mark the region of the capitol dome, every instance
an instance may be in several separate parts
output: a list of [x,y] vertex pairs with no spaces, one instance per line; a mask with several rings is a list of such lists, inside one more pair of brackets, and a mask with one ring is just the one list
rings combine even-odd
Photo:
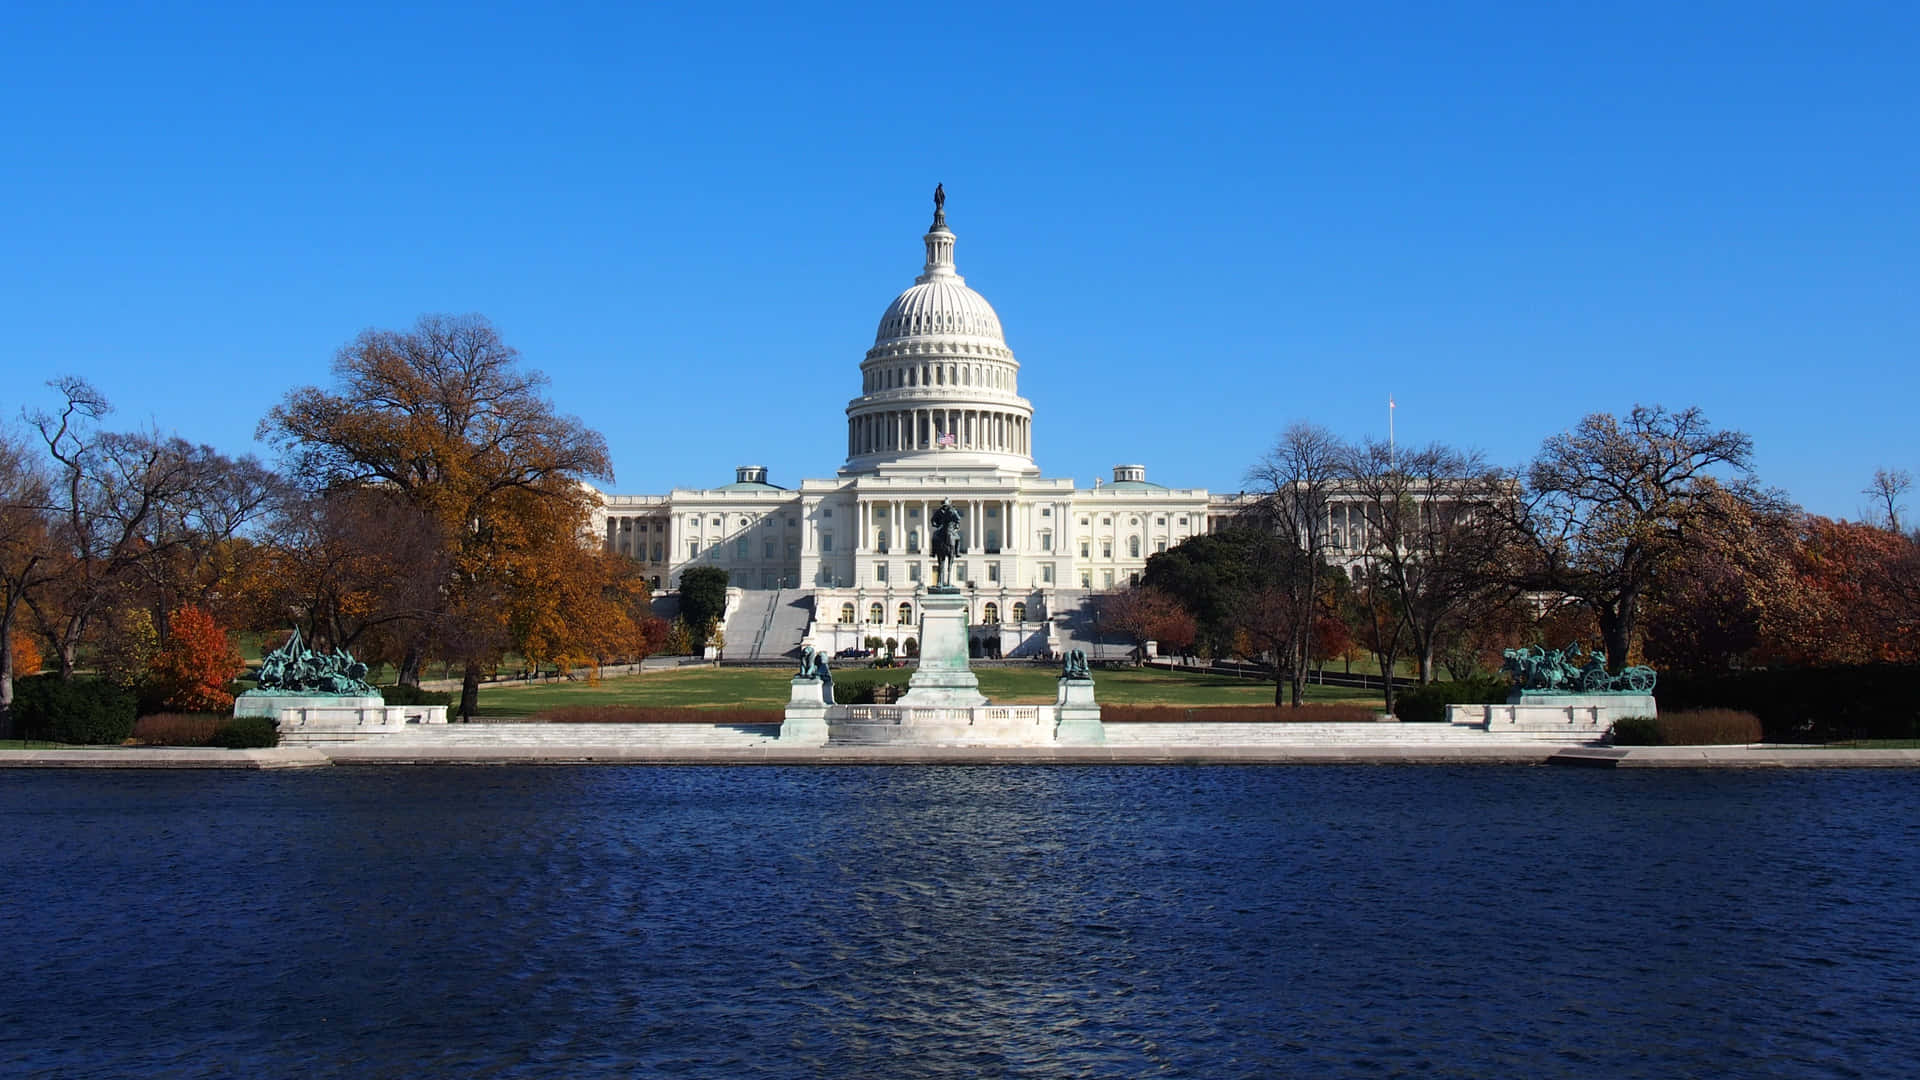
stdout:
[[926,260],[915,282],[892,301],[879,321],[873,345],[862,364],[862,394],[848,404],[848,460],[843,475],[894,465],[922,468],[985,468],[1031,472],[1031,405],[1017,393],[1018,363],[1006,343],[998,314],[983,296],[967,286],[954,264],[955,237],[944,219],[944,192],[937,192],[934,222],[924,237]]
[[891,303],[881,318],[875,337],[876,346],[902,338],[948,336],[980,338],[1004,347],[1004,336],[997,314],[985,298],[965,285],[960,275],[951,271],[952,263],[946,263],[947,274],[931,276],[925,274]]

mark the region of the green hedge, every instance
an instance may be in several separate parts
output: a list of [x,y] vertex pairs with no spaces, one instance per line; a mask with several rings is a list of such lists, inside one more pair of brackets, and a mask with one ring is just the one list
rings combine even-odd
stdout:
[[847,671],[834,670],[833,675],[834,700],[838,704],[875,704],[874,687],[883,682],[905,687],[912,674],[911,668]]
[[1655,695],[1661,713],[1717,707],[1747,711],[1759,717],[1765,739],[1776,741],[1822,741],[1840,739],[1908,739],[1920,737],[1920,665],[1876,664],[1817,668],[1785,668],[1707,675],[1661,672]]
[[1492,675],[1454,682],[1437,682],[1400,691],[1395,697],[1394,715],[1403,722],[1445,722],[1447,705],[1490,704],[1505,703],[1512,685],[1504,676]]
[[233,749],[258,748],[270,748],[278,745],[278,734],[275,720],[263,717],[234,717],[222,724],[208,741],[208,745]]
[[380,686],[380,692],[385,704],[393,706],[451,706],[453,695],[449,692],[430,692],[411,685]]
[[135,696],[102,680],[88,679],[63,680],[55,673],[16,679],[14,707],[16,720],[23,738],[44,740],[73,745],[118,745],[131,737],[137,712]]

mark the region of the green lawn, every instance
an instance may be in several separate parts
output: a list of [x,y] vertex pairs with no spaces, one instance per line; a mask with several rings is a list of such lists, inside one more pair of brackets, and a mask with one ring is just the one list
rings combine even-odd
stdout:
[[[480,692],[480,714],[489,717],[527,716],[560,706],[627,705],[656,707],[783,708],[789,697],[790,669],[700,668],[606,679],[597,688],[582,682],[524,685],[508,683],[483,685]],[[1166,672],[1153,669],[1096,670],[1096,695],[1104,703],[1189,706],[1272,704],[1273,684],[1204,674]],[[1056,699],[1058,672],[1052,665],[1014,668],[981,668],[977,672],[982,692],[995,702],[1009,704],[1050,703]],[[1380,700],[1375,692],[1345,688],[1309,686],[1306,694],[1311,701],[1371,703]],[[879,677],[904,682],[910,670],[849,669],[837,673],[843,681]]]
[[0,740],[0,749],[55,749],[66,748],[64,744],[33,740]]

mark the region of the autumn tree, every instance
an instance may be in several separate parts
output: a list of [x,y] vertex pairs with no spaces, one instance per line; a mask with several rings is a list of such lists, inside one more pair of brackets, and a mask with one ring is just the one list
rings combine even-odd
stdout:
[[254,626],[299,626],[305,639],[329,648],[347,648],[364,661],[392,663],[408,682],[417,682],[422,657],[439,646],[448,612],[445,584],[452,575],[451,547],[440,521],[395,488],[384,486],[346,487],[298,494],[283,501],[275,515],[254,573],[245,579],[247,603]]
[[97,425],[112,409],[106,398],[83,379],[66,376],[50,384],[64,400],[59,409],[30,416],[49,460],[45,515],[52,551],[50,580],[24,597],[42,636],[53,645],[61,677],[72,679],[79,650],[95,622],[107,611],[134,603],[145,604],[163,631],[171,591],[150,589],[155,583],[183,584],[184,579],[161,566],[174,562],[197,566],[202,552],[230,539],[258,515],[265,502],[259,491],[269,484],[264,470],[248,459],[231,459],[207,447],[155,432],[107,433]]
[[1181,652],[1192,645],[1195,634],[1195,621],[1173,596],[1153,586],[1144,584],[1098,597],[1101,623],[1126,635],[1137,649],[1143,649],[1147,640],[1156,642],[1162,654]]
[[149,692],[164,708],[192,712],[224,712],[233,708],[234,698],[227,685],[245,670],[245,663],[225,632],[205,609],[189,604],[170,612],[168,636],[150,665]]
[[51,580],[57,566],[46,511],[50,498],[45,473],[22,440],[0,432],[0,738],[13,738],[12,705],[15,673],[31,674],[20,661],[32,655],[34,671],[39,667],[39,654],[21,619],[28,597]]
[[612,476],[604,439],[572,417],[558,414],[543,395],[545,376],[519,368],[518,357],[484,317],[425,316],[408,332],[367,330],[337,354],[333,368],[338,389],[298,388],[261,423],[261,435],[281,446],[291,473],[309,492],[390,489],[435,521],[447,564],[423,569],[440,574],[442,647],[463,665],[462,716],[474,714],[482,669],[506,647],[518,605],[535,594],[513,584],[557,544],[580,544],[595,498],[583,478]]
[[[1673,413],[1659,407],[1636,406],[1625,418],[1599,413],[1586,416],[1574,430],[1550,437],[1528,469],[1520,519],[1526,539],[1523,583],[1573,597],[1590,609],[1598,621],[1610,669],[1626,666],[1642,603],[1663,568],[1705,525],[1714,504],[1708,493],[1723,489],[1748,500],[1768,498],[1750,484],[1751,439],[1742,432],[1713,429],[1698,408]],[[1716,482],[1716,469],[1734,474],[1731,485]]]

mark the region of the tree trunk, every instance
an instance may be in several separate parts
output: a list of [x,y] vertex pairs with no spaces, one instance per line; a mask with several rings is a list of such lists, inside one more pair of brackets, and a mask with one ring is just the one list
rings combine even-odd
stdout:
[[1273,704],[1277,707],[1286,704],[1285,692],[1287,684],[1286,674],[1280,663],[1276,652],[1273,666],[1274,686],[1274,700]]
[[1634,613],[1634,603],[1631,597],[1623,597],[1611,604],[1593,606],[1601,629],[1609,670],[1615,672],[1622,670],[1627,665]]
[[1433,650],[1430,637],[1419,655],[1418,676],[1418,682],[1422,685],[1427,685],[1433,682]]
[[397,683],[418,688],[422,680],[423,653],[416,644],[409,644],[404,651],[398,671]]
[[17,739],[12,711],[14,667],[12,651],[12,611],[0,617],[0,739]]
[[461,698],[459,708],[459,713],[463,721],[470,721],[477,712],[477,697],[480,679],[480,666],[477,660],[468,660],[464,667]]
[[1383,682],[1384,711],[1390,715],[1393,713],[1395,689],[1393,677],[1397,657],[1391,654],[1380,656],[1380,666]]

